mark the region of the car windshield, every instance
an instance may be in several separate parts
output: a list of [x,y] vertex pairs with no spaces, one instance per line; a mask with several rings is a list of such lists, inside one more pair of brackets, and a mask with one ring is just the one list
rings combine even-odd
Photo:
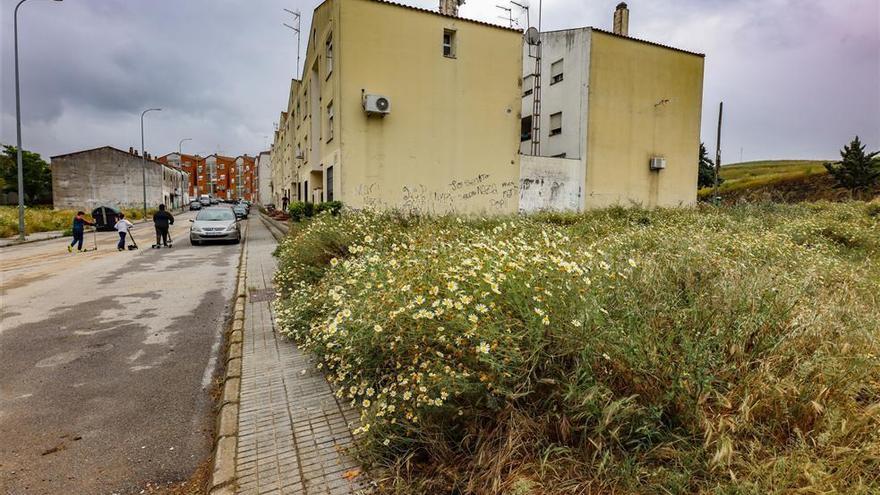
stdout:
[[217,221],[234,220],[234,215],[230,210],[226,209],[206,209],[199,212],[196,218],[197,221]]

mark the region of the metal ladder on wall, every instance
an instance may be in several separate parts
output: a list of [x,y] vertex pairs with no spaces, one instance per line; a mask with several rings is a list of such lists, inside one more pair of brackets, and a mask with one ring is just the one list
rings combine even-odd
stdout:
[[536,156],[540,156],[541,102],[541,70],[542,50],[540,41],[537,42],[536,50],[533,95],[532,127],[531,136],[531,155]]

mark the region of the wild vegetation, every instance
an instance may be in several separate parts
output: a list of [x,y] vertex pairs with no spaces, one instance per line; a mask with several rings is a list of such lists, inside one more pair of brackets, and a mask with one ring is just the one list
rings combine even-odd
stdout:
[[316,356],[339,396],[361,412],[357,455],[370,469],[385,493],[559,494],[564,493],[879,493],[880,481],[880,204],[820,203],[645,211],[612,209],[580,214],[483,219],[407,217],[366,213],[323,214],[293,227],[278,249],[276,313],[280,330]]
[[[55,210],[50,207],[26,207],[25,212],[25,219],[26,235],[39,232],[58,231],[69,233],[76,210]],[[18,234],[18,206],[0,206],[0,238],[11,237]],[[143,218],[143,209],[124,209],[127,218],[133,221]],[[148,209],[148,217],[155,213],[156,209]],[[92,220],[90,215],[91,211],[87,211],[86,219]]]
[[[827,174],[824,161],[814,160],[774,160],[772,161],[762,161],[746,162],[722,166],[720,172],[721,184],[718,192],[723,196],[746,190],[753,189],[789,180]],[[712,191],[711,185],[707,185],[700,190],[700,198],[710,198]]]

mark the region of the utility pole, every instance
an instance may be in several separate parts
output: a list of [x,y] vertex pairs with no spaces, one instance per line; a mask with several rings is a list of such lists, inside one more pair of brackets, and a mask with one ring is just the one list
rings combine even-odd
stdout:
[[18,11],[21,6],[26,0],[20,0],[17,4],[14,10],[14,46],[15,76],[16,119],[17,147],[16,151],[17,173],[18,209],[19,240],[25,241],[25,216],[24,193],[23,166],[22,133],[21,135],[21,114],[20,93],[19,70],[18,33]]
[[717,133],[715,168],[713,194],[713,201],[716,205],[719,204],[718,187],[719,189],[719,178],[721,163],[721,146],[722,128],[723,106],[723,100],[719,106],[719,111]]
[[301,15],[299,11],[294,11],[284,8],[283,10],[291,14],[295,17],[296,23],[296,28],[286,23],[282,23],[284,26],[296,32],[297,36],[297,63],[295,73],[301,81],[300,70],[301,30]]

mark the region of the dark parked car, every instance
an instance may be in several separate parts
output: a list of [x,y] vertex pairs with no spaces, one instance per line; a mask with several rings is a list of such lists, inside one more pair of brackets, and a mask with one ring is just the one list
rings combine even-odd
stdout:
[[202,206],[202,205],[200,201],[192,201],[189,206],[189,210],[192,211],[197,210],[201,210]]
[[237,204],[232,208],[234,213],[237,218],[247,218],[249,213],[247,208],[243,205],[241,204]]

